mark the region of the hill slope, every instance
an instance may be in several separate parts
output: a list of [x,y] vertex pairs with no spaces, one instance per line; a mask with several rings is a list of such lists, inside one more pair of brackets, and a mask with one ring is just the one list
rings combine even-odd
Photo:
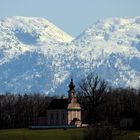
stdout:
[[[129,86],[132,87],[136,87],[136,88],[140,86],[140,17],[137,17],[133,18],[111,18],[103,20],[98,21],[95,25],[93,25],[87,29],[72,42],[79,48],[81,48],[82,52],[78,55],[80,59],[84,61],[88,64],[90,64],[89,67],[91,67],[92,71],[108,81],[110,85],[117,86],[125,87]],[[87,56],[88,53],[88,58]]]
[[0,92],[30,93],[36,92],[54,94],[62,94],[66,93],[66,87],[69,82],[71,75],[73,75],[75,81],[78,82],[81,78],[81,76],[85,77],[88,73],[93,72],[108,81],[109,85],[117,87],[124,87],[130,86],[138,88],[140,81],[140,34],[140,17],[130,18],[111,18],[99,21],[95,24],[88,28],[81,34],[73,40],[73,38],[43,18],[12,17],[10,18],[5,18],[0,20],[0,70],[1,74],[0,79]]

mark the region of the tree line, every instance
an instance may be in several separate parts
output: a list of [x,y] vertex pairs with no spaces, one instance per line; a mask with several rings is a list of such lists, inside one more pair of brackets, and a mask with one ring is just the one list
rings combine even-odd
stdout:
[[[140,127],[140,90],[136,89],[128,88],[110,88],[107,84],[107,82],[98,77],[91,73],[85,78],[81,80],[80,79],[79,85],[77,91],[77,96],[82,108],[82,119],[83,123],[94,124],[99,122],[103,122],[107,121],[108,122],[116,127],[119,127],[121,118],[134,118],[135,122],[134,124],[136,129]],[[1,94],[0,97],[0,129],[7,128],[24,128],[29,126],[34,120],[40,116],[46,116],[46,110],[49,104],[52,100],[52,99],[56,97],[50,97],[46,95],[38,94],[27,94],[23,95],[19,94],[5,93],[7,94]]]
[[52,99],[52,97],[44,96],[46,95],[36,94],[32,94],[26,95],[28,94],[22,95],[20,93],[20,95],[8,93],[5,94],[1,95],[0,96],[0,127],[1,129],[8,128],[22,128],[29,127],[29,126],[38,116],[43,115],[46,113],[46,109],[48,105]]
[[136,128],[140,128],[140,91],[139,89],[127,88],[112,88],[108,86],[106,81],[103,80],[97,76],[94,76],[91,72],[85,79],[81,80],[79,84],[78,95],[79,102],[81,103],[83,111],[85,116],[83,121],[90,124],[107,121],[109,123],[115,126],[115,127],[119,127],[120,123],[120,120],[124,118],[131,118],[135,121],[133,127]]

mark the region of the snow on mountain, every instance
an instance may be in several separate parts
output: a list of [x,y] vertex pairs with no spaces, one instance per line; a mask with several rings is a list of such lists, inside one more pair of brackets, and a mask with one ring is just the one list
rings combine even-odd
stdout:
[[36,92],[54,94],[66,94],[66,87],[69,82],[70,77],[73,75],[75,81],[77,82],[83,77],[87,75],[88,73],[93,72],[108,81],[109,85],[117,87],[134,87],[138,88],[140,85],[140,38],[140,17],[130,18],[112,18],[100,20],[95,24],[88,28],[81,34],[76,38],[74,39],[70,36],[49,22],[45,19],[41,18],[23,17],[13,17],[9,18],[4,18],[0,20],[0,70],[1,74],[0,79],[0,92],[29,93],[34,93]]
[[[91,63],[90,66],[92,69],[92,71],[108,81],[110,85],[116,86],[127,87],[127,86],[139,88],[140,86],[140,17],[136,17],[134,18],[109,18],[104,20],[100,20],[94,25],[85,30],[82,34],[77,37],[73,42],[79,49],[80,47],[82,51],[79,56],[78,54],[79,59],[83,60],[87,64]],[[88,55],[88,60],[87,57],[87,53]]]
[[61,59],[66,57],[65,52],[71,53],[71,49],[63,47],[70,42],[73,38],[45,19],[41,18],[23,17],[14,17],[8,18],[8,17],[0,20],[0,70],[1,74],[0,79],[0,92],[7,92],[22,93],[37,92],[46,93],[53,92],[56,87],[65,80],[68,72],[64,70],[65,65],[64,63],[65,61]]
[[0,21],[0,63],[8,62],[7,61],[11,58],[16,55],[18,55],[21,53],[23,53],[32,48],[42,46],[42,44],[53,45],[53,44],[57,44],[60,42],[67,42],[72,40],[73,38],[61,30],[51,23],[45,19],[44,18],[28,17],[10,17],[12,18],[7,17],[6,18],[2,18]]

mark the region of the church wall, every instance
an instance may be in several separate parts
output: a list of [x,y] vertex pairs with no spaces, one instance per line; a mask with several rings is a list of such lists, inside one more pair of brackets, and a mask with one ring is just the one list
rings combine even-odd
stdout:
[[70,125],[74,118],[76,118],[80,120],[81,122],[81,110],[74,110],[76,109],[72,110],[73,109],[69,110],[68,111],[68,124]]
[[48,121],[48,125],[66,125],[67,123],[67,110],[47,110]]

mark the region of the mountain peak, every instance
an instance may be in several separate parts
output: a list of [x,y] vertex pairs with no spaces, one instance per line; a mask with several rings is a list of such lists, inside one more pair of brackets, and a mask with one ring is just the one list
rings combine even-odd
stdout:
[[[16,16],[14,17],[9,17],[3,18],[0,21],[1,28],[5,28],[11,32],[15,33],[17,36],[17,38],[24,44],[24,43],[28,45],[28,41],[30,40],[34,40],[34,44],[36,39],[36,44],[37,42],[52,41],[67,42],[72,40],[73,38],[69,35],[57,27],[46,19],[45,18],[31,17],[26,17]],[[27,43],[26,41],[24,41],[22,42],[22,40],[28,39]]]
[[95,24],[86,29],[84,32],[74,39],[45,19],[44,18],[28,17],[8,17],[0,20],[0,70],[1,74],[0,81],[0,92],[30,93],[37,92],[51,94],[51,93],[64,94],[66,91],[66,87],[72,73],[76,83],[83,77],[92,72],[107,81],[110,86],[117,87],[139,87],[140,79],[140,17],[128,18],[111,18],[100,20]]

